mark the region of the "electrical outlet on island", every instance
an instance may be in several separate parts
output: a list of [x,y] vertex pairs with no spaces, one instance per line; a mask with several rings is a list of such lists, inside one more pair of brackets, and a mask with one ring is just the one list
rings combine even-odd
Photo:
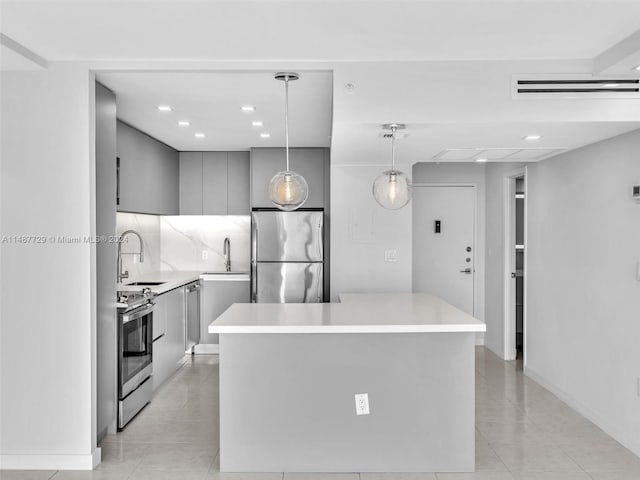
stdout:
[[368,415],[370,414],[368,394],[364,393],[365,394],[355,394],[356,415]]

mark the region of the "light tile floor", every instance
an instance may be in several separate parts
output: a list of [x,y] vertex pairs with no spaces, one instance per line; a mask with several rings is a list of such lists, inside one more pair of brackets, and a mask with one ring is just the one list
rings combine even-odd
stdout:
[[108,436],[101,444],[103,461],[94,472],[50,471],[0,471],[0,480],[157,480],[170,479],[193,480],[609,480],[640,480],[640,459],[570,408],[549,392],[525,376],[518,362],[504,362],[486,349],[478,348],[476,354],[476,472],[472,474],[421,473],[415,474],[354,473],[340,474],[223,474],[219,472],[218,362],[216,355],[194,356],[159,390],[151,403],[120,434]]

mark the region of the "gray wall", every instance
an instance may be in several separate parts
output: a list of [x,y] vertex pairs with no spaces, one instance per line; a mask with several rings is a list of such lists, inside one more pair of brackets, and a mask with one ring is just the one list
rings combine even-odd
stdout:
[[36,235],[47,240],[41,244],[1,243],[0,301],[0,464],[7,469],[22,467],[57,469],[91,468],[96,454],[95,341],[96,316],[95,293],[95,247],[90,243],[69,244],[55,240],[57,236],[95,236],[94,211],[95,206],[94,79],[85,67],[63,64],[52,64],[45,72],[1,72],[2,114],[0,152],[0,229],[3,235]]
[[485,321],[487,325],[487,331],[485,337],[485,345],[499,356],[505,359],[504,324],[505,320],[504,301],[505,282],[512,281],[505,276],[505,234],[505,201],[507,190],[506,176],[521,168],[524,164],[516,163],[491,163],[486,165],[486,184],[485,249]]
[[545,385],[634,452],[640,455],[640,399],[638,395],[638,378],[640,374],[640,284],[636,278],[637,264],[640,257],[640,204],[631,198],[631,185],[640,184],[640,131],[636,130],[544,161],[529,168],[528,175],[528,310],[526,340],[527,359],[526,372]]
[[[411,292],[411,268],[412,264],[411,225],[412,209],[408,206],[399,210],[387,210],[378,205],[372,194],[372,186],[375,179],[386,168],[379,166],[364,166],[342,165],[334,163],[331,167],[331,273],[331,300],[336,302],[340,293]],[[393,249],[397,251],[397,262],[384,262],[386,249]],[[397,165],[404,172],[410,172],[409,165]],[[334,159],[334,149],[331,153]]]
[[[111,428],[111,433],[115,433],[116,405],[116,329],[116,310],[114,302],[116,294],[116,269],[117,245],[113,242],[96,243],[96,258],[97,292],[96,296],[97,316],[97,432],[98,440],[107,433],[107,429]],[[115,235],[116,225],[115,201],[116,195],[116,99],[114,93],[99,84],[96,84],[96,235],[108,237]]]

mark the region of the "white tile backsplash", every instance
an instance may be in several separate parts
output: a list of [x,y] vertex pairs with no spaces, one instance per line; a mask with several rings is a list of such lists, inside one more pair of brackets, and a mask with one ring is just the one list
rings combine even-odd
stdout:
[[223,253],[224,239],[228,236],[231,246],[231,267],[233,271],[249,271],[250,259],[250,215],[234,216],[184,216],[167,216],[161,217],[161,236],[162,240],[161,255],[161,270],[183,270],[224,271],[224,257]]
[[129,278],[122,281],[126,283],[141,277],[148,273],[160,270],[161,260],[160,217],[153,215],[149,215],[117,212],[116,217],[116,234],[120,235],[125,231],[131,229],[139,233],[142,237],[143,243],[144,261],[140,263],[138,254],[139,250],[139,243],[136,235],[127,235],[122,244],[122,254],[123,270],[129,270]]
[[139,245],[136,235],[128,235],[126,240],[122,245],[123,270],[129,270],[129,277],[125,282],[131,281],[160,270],[185,271],[224,271],[224,238],[229,237],[231,245],[231,263],[232,271],[249,271],[250,263],[250,216],[161,216],[118,212],[116,216],[116,232],[119,236],[124,230],[133,229],[143,237],[144,261],[140,264],[138,255]]

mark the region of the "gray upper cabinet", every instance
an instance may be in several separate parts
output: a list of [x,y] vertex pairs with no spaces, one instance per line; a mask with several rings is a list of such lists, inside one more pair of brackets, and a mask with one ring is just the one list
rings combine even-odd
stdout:
[[117,155],[119,159],[119,201],[117,207],[117,211],[141,213],[173,215],[178,213],[179,209],[178,186],[178,171],[179,167],[177,151],[140,131],[118,120],[117,125]]
[[[323,148],[295,148],[290,150],[290,169],[303,176],[309,185],[309,196],[302,208],[325,208],[325,176],[328,171],[328,150]],[[253,208],[272,208],[268,189],[271,178],[280,171],[284,171],[286,167],[285,150],[281,148],[256,148],[251,150],[251,204]]]
[[180,215],[246,215],[250,214],[249,185],[250,167],[249,152],[180,152]]
[[180,152],[179,159],[179,211],[181,215],[201,215],[203,198],[202,191],[202,152]]
[[227,175],[227,213],[230,215],[246,215],[250,214],[250,190],[249,186],[250,172],[250,152],[228,152]]
[[203,152],[202,175],[202,196],[203,200],[202,207],[202,214],[207,215],[227,215],[227,152]]

